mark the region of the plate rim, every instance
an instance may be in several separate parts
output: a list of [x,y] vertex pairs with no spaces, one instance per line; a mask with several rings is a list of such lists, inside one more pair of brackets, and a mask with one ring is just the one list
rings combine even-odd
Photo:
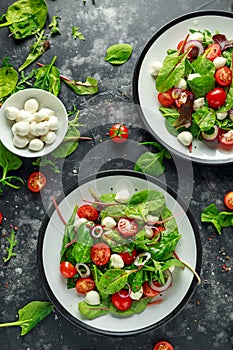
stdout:
[[[186,293],[183,298],[173,311],[168,314],[165,318],[154,324],[133,331],[119,332],[109,331],[97,328],[83,322],[69,313],[60,303],[52,291],[47,280],[43,263],[43,244],[47,226],[51,216],[56,210],[52,204],[46,212],[39,230],[37,245],[37,264],[42,285],[44,290],[48,297],[55,307],[58,312],[68,321],[77,327],[77,326],[87,331],[100,335],[120,337],[131,336],[151,331],[160,327],[168,322],[176,316],[183,308],[191,297],[197,284],[197,278],[193,275],[192,281]],[[139,178],[153,183],[171,195],[175,200],[184,210],[193,229],[197,253],[195,270],[200,274],[202,257],[202,250],[201,239],[198,226],[189,208],[188,209],[181,197],[169,186],[158,179],[146,174],[137,172],[132,170],[127,170],[117,169],[115,170],[109,170],[96,173],[78,181],[67,187],[64,191],[65,192],[55,199],[58,205],[74,190],[94,179],[120,175]]]
[[[218,161],[216,162],[194,158],[191,154],[187,156],[179,151],[175,150],[163,141],[155,132],[146,119],[142,110],[142,107],[140,103],[138,87],[139,75],[142,63],[145,57],[147,52],[153,44],[157,38],[174,25],[188,19],[197,17],[208,16],[213,16],[228,17],[233,19],[233,13],[228,11],[218,10],[207,10],[193,11],[177,17],[173,19],[164,25],[155,32],[147,42],[144,46],[135,64],[133,74],[132,84],[133,100],[136,105],[136,110],[147,129],[164,147],[168,149],[173,156],[177,156],[186,160],[188,160],[198,164],[208,165],[219,166],[223,165],[223,163]],[[229,164],[233,162],[233,155],[231,160],[224,160],[224,165],[225,163]]]

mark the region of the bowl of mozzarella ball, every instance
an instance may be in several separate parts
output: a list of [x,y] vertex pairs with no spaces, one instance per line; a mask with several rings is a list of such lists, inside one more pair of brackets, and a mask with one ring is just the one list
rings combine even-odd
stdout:
[[67,131],[68,125],[68,118],[66,109],[62,102],[54,95],[49,92],[39,89],[31,88],[16,92],[5,101],[0,110],[1,125],[0,132],[0,137],[1,141],[6,148],[15,154],[25,157],[39,157],[47,154],[51,152],[59,146],[63,140]]

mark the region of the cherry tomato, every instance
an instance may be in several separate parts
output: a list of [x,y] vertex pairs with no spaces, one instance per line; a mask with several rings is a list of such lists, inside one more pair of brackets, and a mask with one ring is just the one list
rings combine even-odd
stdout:
[[92,246],[91,251],[91,258],[94,263],[99,266],[101,266],[107,264],[110,259],[111,253],[110,247],[106,244],[102,242],[99,242]]
[[220,56],[221,54],[221,48],[219,44],[218,43],[214,43],[207,47],[206,52],[207,50],[206,58],[210,60],[211,61],[213,61],[215,58]]
[[177,50],[181,50],[181,52],[184,52],[184,46],[185,40],[181,40],[177,45]]
[[162,106],[166,107],[171,106],[174,102],[175,101],[173,97],[172,96],[172,90],[168,90],[167,92],[159,92],[158,95],[158,100]]
[[163,231],[166,229],[162,226],[154,226],[153,231],[154,234],[153,235],[154,238],[157,234],[161,234],[159,233]]
[[80,294],[85,294],[92,290],[94,290],[95,286],[94,280],[89,277],[85,277],[77,280],[76,285],[76,291]]
[[90,205],[86,204],[79,207],[77,211],[77,216],[78,214],[79,218],[84,218],[90,221],[94,221],[98,219],[99,214],[97,210],[97,209]]
[[138,230],[138,225],[136,221],[135,220],[131,220],[126,218],[121,218],[118,222],[118,228],[120,232],[123,236],[128,236],[128,237],[132,236],[136,234]]
[[169,342],[165,341],[161,341],[157,342],[154,346],[153,350],[174,350],[174,348]]
[[117,143],[121,143],[125,142],[128,138],[129,133],[128,129],[125,125],[121,124],[116,124],[112,126],[110,130],[109,135],[112,140]]
[[224,145],[227,146],[232,146],[233,144],[233,130],[225,131],[221,129],[220,129],[218,133],[218,136],[217,137],[219,142]]
[[67,278],[71,278],[75,276],[77,273],[77,271],[73,264],[69,263],[71,262],[65,261],[60,263],[60,271],[63,276]]
[[136,249],[132,249],[134,250],[130,253],[126,252],[122,252],[118,253],[121,257],[126,265],[131,265],[134,261],[137,255],[137,253]]
[[143,293],[146,297],[150,297],[152,298],[159,294],[160,293],[156,291],[151,288],[148,282],[144,282],[142,288],[143,286]]
[[131,299],[127,290],[126,290],[123,289],[118,292],[117,292],[111,296],[111,301],[114,306],[119,310],[124,311],[128,310],[131,307],[132,303],[132,299]]
[[42,188],[46,185],[47,180],[45,175],[43,173],[39,172],[33,172],[29,177],[27,183],[28,181],[28,188],[33,192],[40,192]]
[[2,224],[3,220],[3,216],[1,212],[0,213],[0,226]]
[[233,210],[233,191],[231,191],[227,193],[224,197],[224,203],[228,209]]
[[183,91],[182,90],[178,98],[176,100],[175,98],[175,103],[178,109],[179,108],[180,108],[182,104],[186,103],[187,101],[188,96],[193,94],[190,91],[186,90]]
[[215,78],[217,83],[218,84],[222,86],[227,86],[231,84],[232,80],[232,72],[230,68],[226,66],[225,66],[218,69],[217,70],[215,74]]
[[207,93],[206,96],[206,97],[209,107],[216,109],[224,104],[226,100],[227,96],[227,95],[224,89],[220,87],[219,88],[215,88]]

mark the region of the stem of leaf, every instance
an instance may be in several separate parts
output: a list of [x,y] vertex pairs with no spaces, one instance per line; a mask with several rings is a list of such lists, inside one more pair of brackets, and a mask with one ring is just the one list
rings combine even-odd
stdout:
[[28,320],[17,321],[5,323],[0,324],[0,327],[17,326],[20,326],[29,322],[33,320],[32,319],[28,319]]

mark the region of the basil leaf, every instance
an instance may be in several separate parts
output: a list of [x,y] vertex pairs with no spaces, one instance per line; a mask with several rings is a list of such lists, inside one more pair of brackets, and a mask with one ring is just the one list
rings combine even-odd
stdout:
[[216,117],[215,111],[212,109],[207,107],[203,107],[195,112],[194,114],[193,112],[193,118],[196,123],[199,127],[201,131],[205,131],[210,129],[215,125]]
[[194,95],[196,99],[202,97],[203,97],[210,91],[214,88],[215,84],[215,79],[213,76],[205,75],[200,76],[202,77],[197,77],[191,80],[188,80],[188,84]]
[[15,88],[17,84],[18,78],[18,74],[16,70],[13,67],[9,66],[5,66],[0,68],[0,82],[1,80],[0,89],[0,98],[2,98],[10,94]]
[[98,284],[98,288],[100,292],[106,294],[110,295],[115,293],[121,290],[126,284],[128,279],[129,273],[128,273],[124,270],[119,269],[115,269],[113,270],[108,270],[102,275],[100,280]]
[[105,60],[106,61],[114,65],[120,65],[125,63],[130,57],[132,53],[132,46],[128,44],[117,44],[110,46],[107,50]]

